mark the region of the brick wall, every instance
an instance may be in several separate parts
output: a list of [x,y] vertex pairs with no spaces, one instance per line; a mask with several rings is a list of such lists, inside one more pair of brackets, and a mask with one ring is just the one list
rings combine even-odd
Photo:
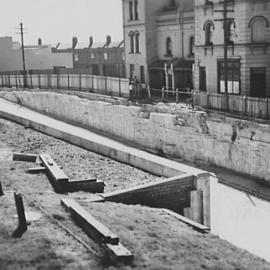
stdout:
[[181,175],[152,183],[147,184],[138,186],[131,188],[118,192],[119,191],[106,194],[103,196],[106,201],[119,202],[127,204],[138,204],[147,206],[152,207],[162,208],[166,208],[181,214],[183,214],[183,209],[190,206],[190,191],[195,190],[194,176]]

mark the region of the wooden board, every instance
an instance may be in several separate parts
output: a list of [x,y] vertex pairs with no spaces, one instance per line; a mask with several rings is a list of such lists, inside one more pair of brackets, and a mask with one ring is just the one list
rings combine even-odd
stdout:
[[91,180],[74,181],[70,181],[66,184],[65,189],[68,192],[73,192],[82,191],[94,193],[103,193],[104,191],[105,183],[103,182],[96,182],[96,178],[95,181]]
[[14,153],[13,156],[13,161],[19,161],[32,162],[36,162],[37,158],[37,155],[32,154],[20,153]]
[[48,170],[44,167],[35,167],[27,169],[27,171],[25,172],[33,174],[38,173],[44,173]]
[[119,238],[113,233],[104,225],[97,220],[91,215],[80,205],[74,200],[72,199],[63,199],[62,198],[61,203],[64,207],[70,211],[72,216],[79,226],[84,229],[87,234],[91,237],[97,240],[98,242],[106,244],[118,245],[119,241]]
[[133,261],[134,257],[131,252],[120,243],[117,245],[105,244],[105,248],[109,261],[113,264],[122,263],[129,264]]
[[56,192],[62,193],[64,192],[64,188],[68,181],[68,177],[64,172],[49,155],[45,154],[40,154],[39,157],[43,165],[47,170],[49,178]]
[[162,209],[163,211],[172,216],[173,216],[184,223],[194,228],[194,229],[203,233],[209,233],[210,229],[210,228],[204,225],[194,221],[181,215],[167,209]]

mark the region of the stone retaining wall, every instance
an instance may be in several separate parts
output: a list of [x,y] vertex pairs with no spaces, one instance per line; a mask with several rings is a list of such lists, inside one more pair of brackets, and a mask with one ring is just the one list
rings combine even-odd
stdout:
[[10,92],[0,91],[0,97],[23,105],[38,111],[52,115],[63,120],[79,124],[105,133],[136,144],[145,148],[150,149],[189,161],[194,162],[205,162],[244,173],[270,181],[270,125],[227,117],[223,115],[208,115],[204,112],[195,112],[185,110],[174,114],[169,114],[152,111],[156,109],[151,106],[140,107],[121,105],[114,105],[110,103],[82,99],[75,96],[44,92],[38,92],[16,91]]

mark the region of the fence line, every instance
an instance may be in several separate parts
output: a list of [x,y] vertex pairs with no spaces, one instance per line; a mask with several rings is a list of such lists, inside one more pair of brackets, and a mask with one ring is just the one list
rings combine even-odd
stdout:
[[124,78],[110,77],[92,75],[70,74],[37,74],[33,75],[29,74],[27,75],[1,75],[0,83],[2,87],[30,88],[31,89],[37,88],[42,89],[50,89],[75,90],[87,92],[91,92],[116,96],[129,98],[129,80]]
[[270,119],[270,99],[266,98],[258,98],[254,97],[233,95],[229,95],[229,110],[227,110],[226,103],[226,97],[224,94],[214,93],[198,92],[188,91],[185,89],[167,89],[166,90],[164,86],[162,89],[149,89],[151,99],[155,99],[155,95],[159,94],[159,99],[163,101],[167,101],[179,103],[179,102],[186,103],[192,106],[200,106],[204,108],[234,113],[246,116],[257,118],[266,119],[266,120]]
[[[92,75],[70,74],[38,74],[32,75],[4,75],[0,75],[0,85],[3,87],[9,87],[24,88],[25,86],[29,88],[73,90],[98,93],[103,94],[128,98],[133,98],[130,95],[129,84],[129,80],[124,78],[118,78]],[[208,109],[224,111],[228,111],[226,107],[226,99],[225,94],[187,91],[186,89],[165,89],[165,86],[161,89],[146,88],[143,93],[136,93],[138,100],[143,96],[148,96],[148,99],[153,100],[172,101],[177,103],[180,102],[185,102],[193,106],[196,105]],[[229,112],[236,113],[246,116],[270,120],[270,102],[268,98],[261,98],[233,95],[229,95]]]

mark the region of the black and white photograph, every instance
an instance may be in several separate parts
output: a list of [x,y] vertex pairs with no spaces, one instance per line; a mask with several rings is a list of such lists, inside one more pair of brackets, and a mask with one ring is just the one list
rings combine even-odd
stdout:
[[270,269],[270,0],[2,0],[0,27],[0,270],[263,270]]

